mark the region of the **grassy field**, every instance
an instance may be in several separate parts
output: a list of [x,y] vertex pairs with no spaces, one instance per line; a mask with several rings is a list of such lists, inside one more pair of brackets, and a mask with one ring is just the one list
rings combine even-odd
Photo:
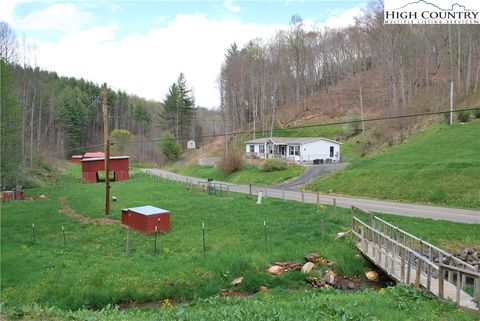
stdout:
[[[172,211],[171,231],[158,237],[158,253],[153,255],[154,237],[132,232],[132,252],[128,258],[125,254],[125,229],[118,225],[107,225],[94,222],[83,224],[64,215],[67,207],[89,219],[103,218],[103,184],[81,184],[78,165],[72,165],[55,186],[26,191],[33,200],[3,203],[1,221],[2,288],[1,301],[6,312],[10,317],[25,315],[31,320],[46,318],[59,321],[66,318],[108,320],[158,320],[160,316],[166,319],[248,319],[253,314],[266,315],[272,311],[267,305],[276,309],[280,319],[289,319],[295,314],[306,320],[306,312],[312,306],[324,307],[325,319],[335,319],[345,314],[360,319],[400,320],[415,316],[418,310],[432,320],[473,320],[472,315],[460,313],[451,305],[429,300],[416,291],[407,290],[403,297],[405,311],[397,317],[391,304],[402,290],[397,288],[380,293],[370,291],[344,294],[333,291],[307,292],[303,273],[290,272],[280,277],[272,277],[263,271],[274,261],[302,261],[306,253],[317,251],[335,263],[335,272],[346,275],[363,275],[370,265],[354,249],[350,240],[334,240],[335,232],[347,230],[351,215],[348,210],[339,209],[339,215],[333,217],[330,207],[316,213],[313,205],[267,198],[260,207],[250,196],[232,193],[227,198],[216,198],[199,191],[191,191],[185,186],[151,179],[146,175],[135,173],[131,180],[112,183],[112,192],[118,199],[109,218],[119,221],[121,208],[150,204]],[[474,225],[438,222],[400,217],[394,222],[407,229],[413,222],[421,237],[439,244],[449,239],[463,245],[480,244],[480,238]],[[165,301],[190,303],[153,312],[133,310],[124,314],[107,307],[124,302]],[[271,289],[266,293],[259,293],[251,298],[214,298],[223,288],[252,294],[259,291],[261,285]],[[206,226],[206,253],[203,253],[201,222]],[[325,219],[326,236],[319,236],[319,218]],[[230,285],[232,278],[244,276],[244,282],[236,288]],[[36,225],[36,245],[32,241],[32,223]],[[65,226],[67,246],[63,244],[61,225]],[[378,311],[371,311],[368,301],[381,306]],[[264,239],[263,220],[267,222],[267,245]],[[102,309],[106,310],[69,312],[70,309]],[[46,194],[47,200],[37,199],[40,194]],[[393,217],[382,215],[388,220]]]
[[267,172],[260,171],[257,165],[246,165],[243,169],[228,176],[224,176],[223,173],[213,166],[187,165],[177,170],[178,173],[184,175],[202,178],[212,178],[220,181],[236,183],[243,183],[275,185],[299,176],[304,172],[305,168],[301,166],[289,166],[286,170]]
[[413,136],[401,145],[393,147],[386,152],[362,158],[354,162],[341,172],[319,179],[306,187],[311,190],[334,193],[422,203],[438,204],[455,207],[480,208],[480,152],[480,119],[463,124],[456,123],[452,127],[442,124],[433,124],[426,130]]
[[56,309],[47,309],[36,306],[27,306],[14,309],[7,309],[8,313],[15,316],[23,316],[28,320],[48,320],[52,321],[65,320],[145,321],[164,320],[233,320],[241,321],[246,320],[276,320],[280,321],[295,320],[313,321],[320,320],[332,320],[373,321],[380,320],[393,321],[416,320],[433,321],[476,320],[477,316],[458,309],[452,304],[443,303],[429,298],[426,294],[412,288],[398,287],[388,288],[380,292],[369,291],[357,292],[341,292],[329,289],[317,291],[293,291],[276,290],[260,293],[248,298],[236,297],[218,297],[196,300],[188,304],[176,305],[171,305],[169,301],[164,301],[159,309],[138,309],[122,312],[112,307],[108,307],[100,311],[82,310],[73,312]]

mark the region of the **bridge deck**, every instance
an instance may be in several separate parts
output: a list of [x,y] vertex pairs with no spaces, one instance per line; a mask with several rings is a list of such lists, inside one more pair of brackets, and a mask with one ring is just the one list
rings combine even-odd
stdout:
[[[396,281],[400,283],[406,283],[403,279],[408,279],[410,284],[414,284],[416,279],[416,269],[414,265],[411,266],[410,271],[410,277],[401,278],[402,262],[399,256],[386,251],[386,249],[366,240],[362,242],[358,242],[356,245],[359,250],[373,263],[380,268]],[[460,306],[468,308],[473,310],[477,310],[477,306],[473,299],[474,298],[462,290],[460,290]],[[444,297],[456,301],[457,287],[446,280],[444,282]],[[439,282],[438,277],[432,277],[430,280],[430,287],[429,291],[436,296],[439,297]],[[420,285],[426,289],[427,289],[427,276],[423,271],[420,275]],[[406,272],[408,269],[404,268]]]

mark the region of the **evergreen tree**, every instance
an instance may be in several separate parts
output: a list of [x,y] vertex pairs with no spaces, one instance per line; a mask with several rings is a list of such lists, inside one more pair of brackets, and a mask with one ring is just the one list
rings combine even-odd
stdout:
[[160,114],[161,124],[160,124],[163,129],[172,131],[177,139],[185,138],[190,136],[194,116],[195,118],[196,109],[194,105],[194,101],[190,94],[190,90],[188,90],[184,75],[181,73],[178,78],[176,83],[172,84],[166,97],[163,103],[163,110]]
[[11,187],[16,185],[20,170],[21,154],[21,120],[22,110],[20,102],[17,100],[13,86],[13,80],[12,73],[9,66],[5,63],[3,59],[0,59],[1,82],[0,83],[1,90],[0,101],[0,117],[1,149],[0,153],[1,182],[2,186]]
[[64,124],[65,130],[65,138],[67,142],[67,146],[70,154],[73,154],[77,152],[76,148],[82,145],[81,144],[82,133],[86,124],[86,113],[83,94],[78,87],[70,88],[72,87],[66,87],[62,93],[61,100],[60,116]]

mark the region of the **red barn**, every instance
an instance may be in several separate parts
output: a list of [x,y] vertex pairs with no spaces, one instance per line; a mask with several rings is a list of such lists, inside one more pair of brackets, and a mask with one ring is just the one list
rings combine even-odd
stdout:
[[[82,177],[84,183],[99,182],[98,172],[105,171],[105,157],[93,158],[86,158],[85,157],[81,160],[82,168]],[[128,180],[129,176],[129,156],[117,156],[115,157],[110,157],[109,165],[110,169],[114,174],[114,181]]]
[[158,228],[158,231],[168,231],[170,227],[170,213],[169,211],[152,206],[144,206],[132,208],[122,209],[122,224],[131,228],[138,231],[146,233],[154,233]]
[[80,164],[83,157],[83,155],[72,155],[71,158],[71,162]]

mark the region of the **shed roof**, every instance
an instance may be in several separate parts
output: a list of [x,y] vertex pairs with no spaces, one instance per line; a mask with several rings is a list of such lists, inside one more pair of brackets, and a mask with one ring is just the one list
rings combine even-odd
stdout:
[[72,155],[71,158],[74,159],[79,159],[83,158],[83,155]]
[[170,212],[167,210],[156,207],[149,205],[148,206],[144,206],[132,208],[126,208],[122,210],[127,210],[138,213],[144,215],[152,215],[168,213]]
[[[80,161],[84,162],[95,161],[104,161],[105,159],[105,157],[103,156],[101,157],[88,158],[84,158]],[[113,156],[115,157],[110,157],[110,160],[127,159],[131,158],[128,156]]]
[[337,141],[321,137],[271,137],[269,138],[263,138],[247,141],[246,144],[264,144],[268,142],[266,141],[271,141],[275,144],[303,144],[321,140],[327,141],[338,144],[342,144],[343,143]]
[[103,157],[105,156],[103,152],[86,152],[83,157],[86,158],[96,158]]

